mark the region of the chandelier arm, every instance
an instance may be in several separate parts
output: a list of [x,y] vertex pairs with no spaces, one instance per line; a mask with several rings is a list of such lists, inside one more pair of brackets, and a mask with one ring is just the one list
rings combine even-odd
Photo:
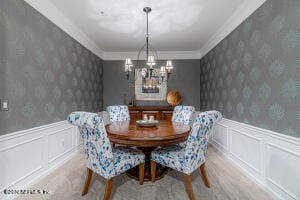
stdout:
[[[156,57],[157,62],[159,59],[157,51],[150,43],[149,46],[150,51],[154,52]],[[152,50],[151,51],[151,49],[152,49]]]

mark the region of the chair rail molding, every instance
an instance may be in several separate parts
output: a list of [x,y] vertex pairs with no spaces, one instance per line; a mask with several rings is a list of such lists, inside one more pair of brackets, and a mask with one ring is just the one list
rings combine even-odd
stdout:
[[217,149],[229,160],[239,168],[249,177],[270,193],[274,199],[287,200],[293,200],[300,199],[300,189],[299,185],[300,181],[300,175],[299,171],[300,163],[300,139],[249,125],[224,118],[221,122],[217,123],[213,128],[212,134],[209,142]]
[[[29,187],[61,165],[78,153],[82,142],[79,136],[78,128],[71,125],[65,121],[55,123],[16,132],[0,136],[0,184],[0,190],[1,192],[5,189],[23,189]],[[0,193],[0,199],[11,199],[17,196],[15,195],[7,195]]]

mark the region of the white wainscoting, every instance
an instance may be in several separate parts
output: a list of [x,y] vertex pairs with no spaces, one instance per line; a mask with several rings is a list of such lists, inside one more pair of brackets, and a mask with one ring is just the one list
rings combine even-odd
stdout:
[[267,130],[259,128],[227,119],[224,119],[215,125],[213,129],[210,141],[212,145],[225,155],[226,157],[236,165],[247,175],[257,183],[270,192],[274,199],[291,200],[300,200],[300,139],[288,136]]
[[78,152],[81,141],[79,137],[79,133],[77,128],[64,121],[47,125],[0,136],[0,199],[10,199],[14,196],[9,196],[2,193],[4,189],[25,189],[33,183],[37,181],[42,177],[48,174],[57,167],[61,165]]

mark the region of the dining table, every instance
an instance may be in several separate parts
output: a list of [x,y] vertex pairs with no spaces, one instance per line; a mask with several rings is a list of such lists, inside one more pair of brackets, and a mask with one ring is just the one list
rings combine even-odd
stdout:
[[[151,127],[147,127],[139,126],[136,121],[130,120],[132,121],[113,122],[105,126],[109,138],[111,142],[115,144],[131,146],[136,148],[142,151],[145,155],[145,168],[144,181],[151,181],[150,162],[151,152],[158,147],[169,145],[173,145],[184,142],[187,140],[190,130],[190,126],[179,122],[173,122],[168,120],[164,120],[160,121],[156,126]],[[156,170],[156,180],[163,178],[167,172],[168,168],[158,164]],[[130,177],[139,180],[139,171],[138,166],[127,171],[126,174]]]

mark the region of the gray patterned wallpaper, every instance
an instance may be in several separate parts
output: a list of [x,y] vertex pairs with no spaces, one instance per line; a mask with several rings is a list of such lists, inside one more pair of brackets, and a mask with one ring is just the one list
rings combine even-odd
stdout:
[[[200,87],[200,59],[191,59],[189,60],[172,60],[174,66],[174,70],[169,79],[167,86],[167,91],[177,90],[181,93],[182,97],[183,104],[190,105],[194,106],[198,111],[200,108],[200,95],[199,91]],[[129,84],[126,78],[124,71],[124,61],[103,61],[104,74],[105,76],[103,77],[104,89],[103,91],[104,97],[103,103],[105,107],[112,104],[124,104],[123,97],[125,92],[127,97],[126,102],[127,104],[134,94],[134,85]],[[135,103],[139,106],[168,106],[167,101],[138,101]],[[157,63],[159,65],[163,65],[166,61],[162,60],[158,60]]]
[[220,43],[201,60],[201,92],[200,97],[202,110],[217,109],[221,111],[224,117],[281,133],[292,136],[300,137],[300,0],[269,0]]
[[102,80],[102,60],[93,54],[65,33],[22,0],[0,0],[0,98],[8,99],[10,104],[10,110],[7,112],[0,112],[0,134],[3,134],[64,120],[71,111],[79,110],[92,111],[98,111],[102,109],[102,91],[103,87]]

